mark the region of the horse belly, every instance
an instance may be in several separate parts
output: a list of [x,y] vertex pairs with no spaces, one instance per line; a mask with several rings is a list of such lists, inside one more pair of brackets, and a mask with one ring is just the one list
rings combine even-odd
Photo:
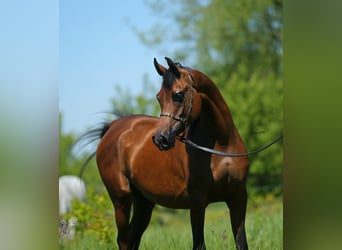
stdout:
[[175,193],[165,189],[160,191],[152,190],[147,186],[143,186],[139,184],[137,185],[135,184],[136,188],[142,193],[144,197],[156,204],[158,204],[165,207],[177,209],[188,209],[190,205],[189,204],[189,200],[187,195],[186,192],[185,192],[178,194]]

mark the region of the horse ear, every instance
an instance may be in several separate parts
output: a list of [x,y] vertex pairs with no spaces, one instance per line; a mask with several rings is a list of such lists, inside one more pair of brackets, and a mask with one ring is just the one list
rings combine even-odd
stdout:
[[165,58],[170,69],[174,74],[177,78],[180,78],[180,73],[176,65],[175,64],[170,58],[166,57]]
[[164,74],[167,70],[164,66],[160,65],[157,61],[155,57],[154,60],[154,65],[156,70],[160,76],[163,76]]

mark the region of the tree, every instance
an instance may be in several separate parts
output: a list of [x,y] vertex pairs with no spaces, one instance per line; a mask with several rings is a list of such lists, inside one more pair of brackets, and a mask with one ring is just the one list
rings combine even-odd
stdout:
[[262,0],[258,1],[248,0],[231,1],[223,0],[174,0],[171,6],[168,1],[159,1],[147,1],[148,5],[155,13],[170,21],[159,22],[148,31],[138,32],[142,42],[149,46],[170,47],[176,48],[173,53],[179,61],[190,60],[192,66],[206,70],[207,75],[216,76],[223,75],[226,81],[234,74],[238,73],[241,78],[248,80],[254,72],[264,76],[272,74],[280,78],[282,74],[282,0]]
[[76,140],[75,136],[71,134],[63,134],[62,128],[63,120],[62,114],[60,112],[59,117],[59,174],[60,176],[69,174],[76,175],[79,173],[79,169],[81,165],[81,161],[75,157],[72,153],[72,149],[74,144],[75,144]]
[[111,100],[112,106],[114,111],[119,111],[125,114],[138,114],[155,115],[159,115],[160,109],[155,97],[157,91],[151,83],[150,83],[147,75],[144,76],[143,83],[143,92],[136,94],[138,95],[133,96],[128,88],[124,89],[118,85],[115,86],[115,91],[116,95]]
[[[59,115],[59,176],[66,175],[74,175],[79,176],[80,172],[83,165],[90,154],[88,150],[84,150],[83,146],[89,145],[89,138],[85,137],[83,142],[81,139],[83,135],[77,135],[70,133],[64,133],[62,127],[63,129],[63,117],[61,113]],[[96,186],[98,185],[103,186],[94,160],[89,162],[86,170],[81,177],[85,180],[87,186],[91,185]],[[92,151],[96,149],[96,145],[92,144],[93,148],[90,150]]]

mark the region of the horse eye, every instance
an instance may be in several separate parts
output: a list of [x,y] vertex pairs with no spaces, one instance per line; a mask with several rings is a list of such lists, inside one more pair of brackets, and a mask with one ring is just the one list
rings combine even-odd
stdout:
[[185,96],[184,97],[184,92],[177,92],[175,93],[174,93],[172,97],[173,101],[179,103],[183,103]]

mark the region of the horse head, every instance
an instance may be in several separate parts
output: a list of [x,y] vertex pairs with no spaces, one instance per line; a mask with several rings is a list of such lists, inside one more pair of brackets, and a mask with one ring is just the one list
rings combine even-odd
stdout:
[[166,60],[169,67],[168,69],[158,63],[156,59],[154,59],[154,63],[156,70],[163,78],[161,89],[156,96],[161,108],[161,111],[158,126],[152,138],[156,146],[161,150],[167,150],[174,147],[176,136],[180,134],[186,130],[192,121],[199,117],[201,103],[201,99],[199,94],[196,90],[195,82],[192,73],[178,63],[174,63],[171,59],[166,57]]

